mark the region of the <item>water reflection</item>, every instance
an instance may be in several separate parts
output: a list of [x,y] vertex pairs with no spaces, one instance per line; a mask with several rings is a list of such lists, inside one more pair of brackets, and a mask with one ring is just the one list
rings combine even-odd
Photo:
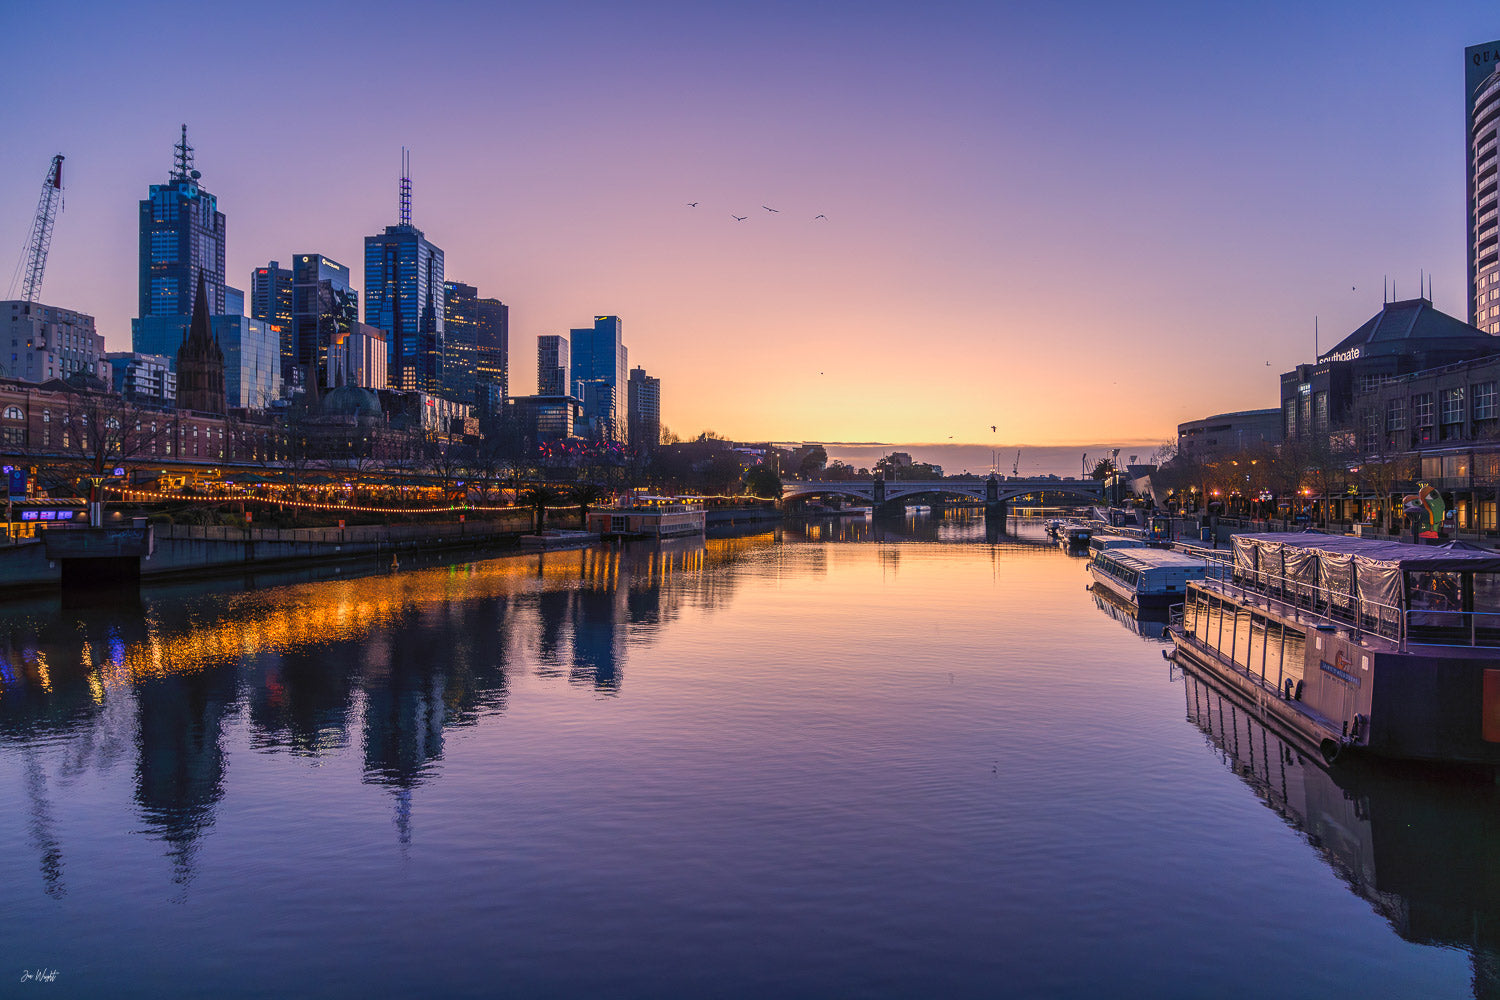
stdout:
[[1348,887],[1380,914],[1403,939],[1421,944],[1460,948],[1471,955],[1473,993],[1476,998],[1500,998],[1500,858],[1493,849],[1500,840],[1500,793],[1493,784],[1475,785],[1454,777],[1387,767],[1342,767],[1332,774],[1295,750],[1205,678],[1189,669],[1183,672],[1186,716],[1200,729],[1228,767],[1310,844]]
[[317,760],[358,743],[364,781],[391,789],[397,838],[405,845],[412,837],[413,796],[440,762],[449,731],[506,711],[517,669],[560,680],[600,698],[618,697],[626,678],[629,647],[654,641],[663,626],[689,607],[713,610],[733,597],[736,564],[776,540],[769,534],[706,543],[695,540],[523,556],[227,595],[193,596],[182,588],[149,589],[135,605],[71,607],[60,614],[33,608],[0,621],[0,741],[22,748],[31,841],[48,894],[64,894],[65,850],[53,816],[54,776],[42,764],[62,748],[61,777],[107,769],[133,755],[135,805],[142,830],[164,844],[174,883],[191,883],[201,840],[211,828],[226,785],[225,729],[245,721],[252,750]]
[[1165,610],[1139,610],[1121,602],[1108,591],[1097,586],[1090,588],[1095,607],[1128,630],[1147,640],[1160,641],[1164,639],[1168,616]]

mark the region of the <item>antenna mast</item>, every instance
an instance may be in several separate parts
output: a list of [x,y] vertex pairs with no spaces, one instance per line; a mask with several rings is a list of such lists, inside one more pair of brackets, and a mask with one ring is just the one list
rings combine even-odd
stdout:
[[410,226],[412,222],[411,197],[411,184],[409,158],[409,150],[402,146],[402,172],[399,185],[399,221],[401,225]]
[[22,298],[29,305],[35,302],[40,292],[47,258],[52,238],[56,214],[62,203],[61,171],[64,155],[58,154],[53,157],[44,183],[28,245],[26,270]]

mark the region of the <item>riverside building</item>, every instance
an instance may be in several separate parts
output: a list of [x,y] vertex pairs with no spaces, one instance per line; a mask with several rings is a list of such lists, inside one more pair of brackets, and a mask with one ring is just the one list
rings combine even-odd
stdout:
[[1465,48],[1466,139],[1469,307],[1469,322],[1490,335],[1500,334],[1500,40]]
[[8,345],[8,361],[2,366],[4,375],[30,382],[41,382],[56,378],[65,379],[80,373],[110,381],[102,336],[96,333],[94,317],[77,311],[18,300],[0,302],[0,336]]
[[410,171],[404,161],[400,187],[398,225],[387,226],[381,234],[365,238],[365,321],[385,331],[388,339],[388,376],[390,388],[436,394],[442,389],[442,353],[445,311],[443,251],[424,237],[424,233],[412,224]]

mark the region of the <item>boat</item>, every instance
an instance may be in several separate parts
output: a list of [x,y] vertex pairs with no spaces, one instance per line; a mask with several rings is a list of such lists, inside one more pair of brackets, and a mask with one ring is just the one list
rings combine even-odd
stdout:
[[605,538],[665,538],[705,534],[706,515],[702,501],[692,497],[671,497],[636,494],[621,499],[616,506],[599,508],[589,511],[588,528]]
[[1129,549],[1109,549],[1096,552],[1089,566],[1096,587],[1106,590],[1140,610],[1164,610],[1185,600],[1189,581],[1204,579],[1208,566],[1204,559],[1169,550],[1140,547]]
[[1148,544],[1142,539],[1119,534],[1107,533],[1109,534],[1093,534],[1088,543],[1090,550],[1096,552],[1124,548],[1145,548]]
[[1087,547],[1094,531],[1086,525],[1073,521],[1066,521],[1059,525],[1054,534],[1060,545],[1066,548],[1082,548]]
[[1205,579],[1189,584],[1182,614],[1169,628],[1175,658],[1213,673],[1254,708],[1262,720],[1330,763],[1345,755],[1411,760],[1496,772],[1500,762],[1500,553],[1461,545],[1429,546],[1305,532],[1235,535],[1231,557],[1211,561]]

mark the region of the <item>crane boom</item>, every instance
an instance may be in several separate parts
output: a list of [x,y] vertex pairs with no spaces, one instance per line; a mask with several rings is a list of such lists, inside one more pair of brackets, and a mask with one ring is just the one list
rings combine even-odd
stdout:
[[23,290],[23,300],[28,304],[34,303],[39,295],[53,231],[57,211],[61,204],[61,173],[64,156],[58,153],[53,158],[44,183],[29,241],[25,280]]

